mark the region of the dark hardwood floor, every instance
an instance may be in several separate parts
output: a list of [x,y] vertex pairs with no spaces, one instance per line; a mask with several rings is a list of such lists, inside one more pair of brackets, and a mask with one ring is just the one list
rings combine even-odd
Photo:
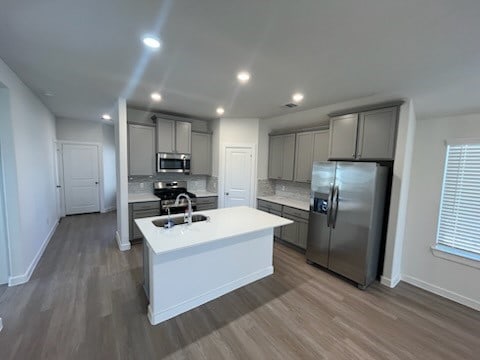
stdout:
[[3,284],[5,285],[0,285],[0,299],[2,295],[6,290],[7,290],[8,286],[7,284]]
[[9,288],[0,296],[0,315],[4,322],[4,329],[0,334],[0,359],[293,359],[480,359],[480,313],[403,283],[393,290],[374,283],[366,292],[359,290],[350,284],[306,263],[302,254],[276,243],[274,256],[275,274],[156,326],[150,326],[146,314],[147,302],[142,289],[142,245],[134,246],[131,251],[119,252],[114,241],[115,213],[67,217],[61,223],[31,279],[27,284]]

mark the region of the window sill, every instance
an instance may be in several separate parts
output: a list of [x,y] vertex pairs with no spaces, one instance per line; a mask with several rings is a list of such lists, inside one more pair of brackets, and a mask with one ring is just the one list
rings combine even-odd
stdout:
[[472,254],[472,253],[448,247],[443,245],[436,244],[431,246],[431,250],[434,256],[455,262],[466,265],[472,267],[480,269],[480,255]]

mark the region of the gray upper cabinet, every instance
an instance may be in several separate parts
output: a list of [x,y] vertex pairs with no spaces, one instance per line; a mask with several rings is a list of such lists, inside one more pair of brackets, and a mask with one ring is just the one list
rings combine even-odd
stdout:
[[155,167],[155,128],[151,126],[134,125],[130,124],[128,127],[128,143],[129,175],[153,175]]
[[283,163],[282,176],[282,180],[293,180],[294,174],[295,147],[295,134],[284,135],[283,154]]
[[283,142],[284,144],[283,136],[270,136],[269,153],[269,169],[268,174],[269,178],[278,179],[282,179],[283,163]]
[[211,134],[192,132],[191,135],[191,148],[192,152],[191,159],[191,175],[211,175],[212,150],[211,149]]
[[157,152],[166,153],[171,153],[175,152],[175,121],[173,120],[163,119],[157,118],[156,122],[157,140]]
[[327,129],[322,131],[316,131],[297,133],[296,138],[296,142],[295,173],[294,180],[298,182],[310,182],[311,178],[312,166],[314,161],[324,161],[328,160],[328,155],[329,133]]
[[330,130],[329,153],[329,159],[348,160],[356,159],[356,140],[357,136],[358,114],[350,114],[341,116],[333,117],[330,120]]
[[394,156],[397,124],[398,106],[379,109],[352,114],[334,117],[330,118],[330,138],[329,159],[334,160],[393,160]]
[[294,170],[295,146],[295,134],[290,134],[286,135],[278,135],[270,137],[269,152],[269,178],[285,180],[293,180]]
[[157,152],[176,153],[191,154],[191,122],[177,121],[166,119],[157,118],[156,122],[157,140]]
[[182,121],[176,121],[175,142],[176,140],[176,152],[184,154],[191,154],[191,123]]
[[357,149],[357,158],[366,160],[369,159],[393,159],[394,157],[398,107],[375,110],[361,113],[360,112]]

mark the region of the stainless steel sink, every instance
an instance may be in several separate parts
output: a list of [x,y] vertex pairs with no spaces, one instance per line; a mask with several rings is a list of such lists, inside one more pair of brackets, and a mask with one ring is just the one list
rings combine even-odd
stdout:
[[[179,216],[172,216],[170,217],[170,221],[175,225],[182,225],[187,223],[189,221],[185,221],[183,215]],[[193,214],[192,217],[192,223],[197,222],[203,221],[207,221],[209,219],[208,217],[201,214]],[[167,224],[168,220],[168,218],[163,218],[165,219],[161,219],[153,220],[152,222],[155,226],[159,227],[163,227]]]

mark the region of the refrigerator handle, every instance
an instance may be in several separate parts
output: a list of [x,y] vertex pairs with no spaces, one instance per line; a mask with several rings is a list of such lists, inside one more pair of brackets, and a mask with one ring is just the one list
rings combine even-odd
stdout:
[[334,186],[332,182],[329,187],[328,201],[327,210],[327,227],[330,227],[331,223],[332,210],[333,202],[333,194]]
[[[333,229],[335,229],[337,216],[338,211],[339,193],[339,189],[338,185],[336,186],[335,186],[332,198],[332,217],[331,224]],[[333,205],[334,203],[334,207]]]

